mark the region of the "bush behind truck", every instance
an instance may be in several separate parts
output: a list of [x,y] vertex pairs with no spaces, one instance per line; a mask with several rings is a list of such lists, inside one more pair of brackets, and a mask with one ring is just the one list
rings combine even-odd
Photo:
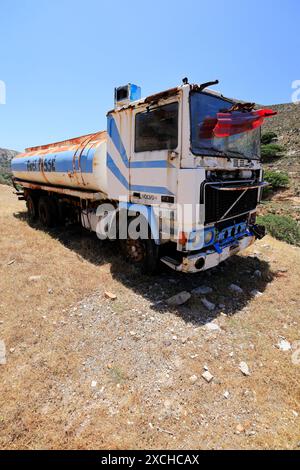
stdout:
[[0,184],[12,185],[12,179],[11,181],[12,176],[11,167],[11,160],[19,153],[17,152],[12,150],[4,149],[0,148]]

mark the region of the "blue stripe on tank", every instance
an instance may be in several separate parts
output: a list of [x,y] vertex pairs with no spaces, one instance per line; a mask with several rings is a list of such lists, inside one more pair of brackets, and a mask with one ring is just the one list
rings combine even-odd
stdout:
[[[38,155],[29,157],[14,158],[11,163],[12,172],[40,172],[42,169],[45,173],[50,172],[65,173],[82,170],[82,173],[93,173],[93,160],[95,153],[95,149],[93,148],[84,151],[81,155],[80,160],[80,169],[78,158],[76,158],[73,166],[74,151],[68,151],[55,154],[48,154],[41,156]],[[43,167],[40,166],[41,162],[43,163]]]

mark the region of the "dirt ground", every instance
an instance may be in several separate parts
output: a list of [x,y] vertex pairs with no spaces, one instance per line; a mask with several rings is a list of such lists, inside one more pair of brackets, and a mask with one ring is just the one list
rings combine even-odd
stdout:
[[[37,224],[31,227],[27,221],[24,203],[18,201],[11,188],[0,185],[0,339],[6,344],[6,364],[0,365],[0,448],[5,449],[175,449],[300,449],[300,334],[299,302],[300,292],[300,249],[277,241],[268,236],[245,252],[213,270],[199,275],[183,275],[164,270],[155,277],[142,276],[137,269],[126,264],[119,255],[115,244],[98,241],[94,235],[75,227],[46,232]],[[169,308],[164,300],[184,290],[190,291],[199,286],[212,287],[212,292],[206,295],[194,294],[185,305]],[[217,306],[210,312],[202,303],[204,297]],[[242,361],[248,365],[250,375],[244,375],[239,368]],[[210,384],[201,376],[207,369],[214,377]],[[243,292],[233,292],[228,288],[232,283],[241,287]],[[105,297],[106,290],[116,295],[116,301]],[[278,347],[279,341],[288,346],[286,352]]]

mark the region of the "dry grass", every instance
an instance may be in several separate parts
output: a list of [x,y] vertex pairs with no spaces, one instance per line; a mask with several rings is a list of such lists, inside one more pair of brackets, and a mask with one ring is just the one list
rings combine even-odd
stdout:
[[[300,367],[291,362],[291,352],[282,352],[274,346],[283,335],[290,343],[300,339],[299,298],[300,250],[267,237],[242,256],[208,274],[190,277],[166,272],[153,279],[143,276],[123,263],[110,244],[102,246],[93,236],[70,229],[46,233],[37,226],[30,228],[24,216],[24,204],[17,201],[8,187],[0,186],[1,213],[0,240],[0,323],[0,338],[5,341],[7,349],[7,364],[0,367],[1,385],[0,408],[0,447],[4,449],[103,448],[298,448],[300,439],[299,425],[300,403]],[[199,299],[193,297],[187,305],[171,310],[156,302],[178,292],[204,283],[213,287],[214,293],[206,297],[211,301],[224,304],[224,317],[219,309],[213,314],[206,312]],[[227,288],[232,282],[241,282],[245,292],[241,298],[233,298]],[[216,379],[208,385],[201,377],[206,363]],[[214,318],[221,328],[221,332],[208,332],[203,325]],[[244,377],[239,370],[239,361],[246,361],[251,369],[251,377]],[[113,302],[104,298],[104,290],[115,292],[119,297]],[[254,287],[263,292],[262,296],[254,298],[249,294]],[[261,278],[252,277],[257,267],[263,273]],[[195,385],[189,379],[195,373],[199,378]],[[231,393],[227,401],[223,396],[225,389]],[[243,425],[243,432],[237,433],[237,424]],[[286,274],[278,271],[283,267],[288,268]],[[42,276],[35,280],[28,280],[32,276]]]

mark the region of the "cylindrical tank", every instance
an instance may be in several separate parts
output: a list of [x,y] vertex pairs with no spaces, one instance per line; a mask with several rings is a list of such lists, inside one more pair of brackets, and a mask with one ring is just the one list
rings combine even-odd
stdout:
[[89,190],[100,191],[107,194],[107,172],[106,163],[107,145],[106,132],[105,131],[70,139],[65,141],[37,147],[26,149],[25,153],[17,155],[11,162],[12,172],[15,177],[28,182],[35,182],[43,184]]

